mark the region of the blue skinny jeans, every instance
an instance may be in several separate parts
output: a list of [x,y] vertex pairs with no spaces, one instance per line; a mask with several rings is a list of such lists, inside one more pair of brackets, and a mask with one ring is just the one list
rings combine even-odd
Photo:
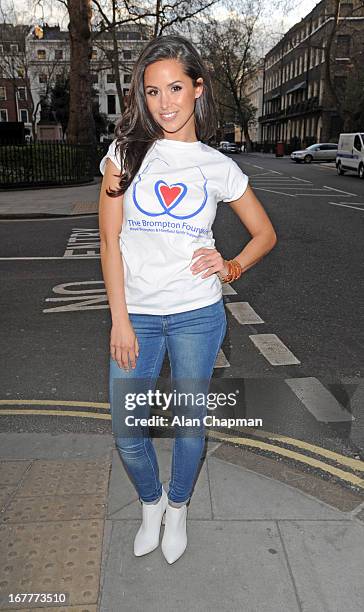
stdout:
[[[183,392],[183,379],[195,379],[198,385],[208,384],[203,389],[207,393],[215,362],[226,332],[227,322],[223,298],[211,305],[180,313],[164,315],[157,315],[129,313],[129,317],[137,337],[139,345],[139,355],[136,360],[136,367],[127,371],[120,367],[110,355],[109,384],[110,403],[112,419],[120,408],[115,390],[124,384],[118,379],[128,379],[128,393],[132,387],[139,394],[138,377],[150,381],[150,389],[155,390],[156,383],[161,370],[166,350],[168,351],[173,388]],[[123,435],[119,431],[115,437],[115,444],[127,473],[135,487],[140,501],[151,502],[156,500],[162,495],[162,484],[159,477],[159,466],[153,443],[149,433],[149,428],[145,428],[137,436]],[[191,496],[205,442],[205,428],[202,417],[206,414],[206,404],[199,406],[194,405],[192,409],[193,415],[199,418],[202,425],[191,434],[187,427],[178,435],[174,436],[171,471],[168,494],[168,498],[174,502],[188,502]],[[171,403],[171,411],[174,417],[182,407]],[[143,409],[143,416],[150,416],[150,405]],[[188,416],[192,414],[190,408]]]

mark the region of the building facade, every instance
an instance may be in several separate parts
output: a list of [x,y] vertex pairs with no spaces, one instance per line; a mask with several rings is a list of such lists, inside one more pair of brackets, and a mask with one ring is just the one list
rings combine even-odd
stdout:
[[[263,86],[264,64],[264,60],[261,60],[248,77],[245,82],[244,93],[245,95],[256,109],[256,111],[254,119],[249,127],[249,134],[250,138],[253,143],[261,143],[262,137],[262,127],[259,118],[263,113]],[[242,142],[245,142],[244,132],[242,135]]]
[[28,84],[24,70],[25,46],[25,40],[29,27],[20,25],[14,26],[10,24],[0,24],[0,122],[24,122],[26,128],[30,128],[31,106]]
[[[40,123],[42,108],[49,100],[51,91],[59,78],[66,79],[70,70],[70,43],[68,30],[62,31],[59,26],[44,26],[27,27],[22,31],[23,47],[21,59],[15,48],[15,38],[19,39],[19,31],[15,34],[17,26],[9,26],[6,34],[7,42],[3,44],[4,57],[0,60],[0,112],[2,121],[25,121],[27,128],[32,129],[32,120],[41,136]],[[110,32],[101,33],[93,32],[93,44],[90,70],[95,99],[99,106],[99,111],[106,116],[108,125],[107,134],[112,134],[116,120],[120,114],[120,107],[114,75],[111,68],[111,58],[113,51],[113,38]],[[142,48],[149,37],[149,31],[144,27],[137,24],[130,24],[119,27],[116,33],[119,71],[123,95],[127,96],[130,85],[132,68]],[[6,53],[7,58],[13,56],[18,65],[15,74],[22,70],[17,82],[15,78],[9,80],[4,84],[5,71],[1,69]],[[14,87],[19,91],[17,101],[13,91]],[[0,52],[2,38],[6,41],[0,30]],[[20,104],[25,97],[27,105]]]
[[[309,14],[291,28],[273,49],[264,58],[263,112],[260,118],[263,143],[275,143],[280,140],[291,146],[307,146],[315,142],[335,142],[344,124],[329,86],[327,69],[329,65],[330,80],[334,88],[338,88],[346,78],[352,67],[352,58],[363,51],[364,35],[364,7],[361,0],[352,0],[348,2],[333,0],[321,0]],[[336,20],[335,16],[337,8],[340,8]]]

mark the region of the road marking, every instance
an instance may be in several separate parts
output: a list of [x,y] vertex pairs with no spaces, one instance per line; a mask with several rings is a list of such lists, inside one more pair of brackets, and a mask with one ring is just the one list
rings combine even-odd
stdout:
[[248,336],[252,341],[264,357],[268,360],[270,364],[275,366],[301,364],[301,363],[278,337],[276,334],[256,334]]
[[225,355],[223,351],[220,349],[215,362],[214,368],[221,368],[230,367],[230,364]]
[[251,175],[250,174],[250,178],[261,177],[267,177],[271,176],[271,173],[269,172],[264,172],[266,173],[262,173]]
[[291,178],[296,179],[298,181],[304,182],[307,183],[311,183],[312,185],[312,181],[310,181],[297,177],[292,176]]
[[[321,188],[311,187],[304,185],[306,186],[286,186],[282,184],[281,185],[277,185],[277,187],[286,190],[296,190],[294,191],[301,190],[305,190],[309,195],[314,191],[319,191],[321,195],[322,194],[328,193],[326,191]],[[334,194],[329,193],[331,194],[326,194],[334,198]],[[276,184],[272,186],[276,187]],[[301,195],[299,192],[297,195]],[[340,195],[342,194],[338,194],[338,198]]]
[[215,431],[208,431],[207,432],[209,438],[230,442],[242,446],[257,448],[271,452],[317,468],[353,485],[364,488],[364,480],[360,478],[360,477],[325,463],[312,457],[295,452],[285,448],[275,446],[261,441],[248,438],[242,438],[235,436],[231,436]]
[[356,197],[358,197],[357,194],[352,193],[337,189],[333,188],[329,186],[323,186],[327,189],[335,191],[339,193],[340,193],[353,196]]
[[68,241],[67,247],[64,253],[64,257],[77,257],[77,251],[87,251],[82,255],[88,258],[96,255],[100,256],[100,237],[98,229],[80,228],[73,228],[71,235]]
[[223,284],[222,285],[222,294],[225,295],[236,295],[237,293],[229,283],[225,283]]
[[262,187],[256,187],[253,185],[254,190],[259,190],[264,191],[281,195],[285,195],[291,197],[297,197],[293,194],[288,194],[286,193],[273,190],[261,188]]
[[231,302],[226,304],[226,307],[231,313],[234,317],[241,325],[256,324],[260,324],[264,322],[258,314],[253,309],[248,302]]
[[353,470],[360,471],[364,471],[364,462],[360,460],[340,454],[325,448],[304,441],[299,439],[293,438],[280,434],[272,433],[261,430],[257,430],[252,433],[252,428],[242,427],[237,427],[236,429],[244,433],[252,434],[258,438],[274,440],[292,446],[296,447],[327,458],[348,467]]
[[339,422],[354,421],[355,417],[350,412],[343,408],[333,395],[322,384],[316,377],[306,377],[304,378],[296,378],[286,379],[285,381],[305,407],[315,418],[318,422]]
[[264,171],[264,167],[259,166],[254,164],[251,164],[252,166],[259,169],[263,169]]
[[[62,256],[51,256],[47,257],[45,256],[43,257],[0,257],[1,262],[2,261],[12,261],[23,260],[21,261],[28,260],[60,260],[65,261],[71,258],[69,258]],[[100,259],[100,256],[77,255],[76,256],[72,256],[72,259]]]
[[[348,204],[340,203],[328,202],[329,204],[337,206],[345,207],[357,210],[363,211],[364,209],[359,207],[360,206],[353,206]],[[364,206],[364,204],[361,204],[360,202],[360,204]]]
[[[308,195],[314,197],[346,197],[342,195],[344,194],[336,194],[325,192],[323,189],[320,194],[302,193],[304,194],[298,193],[296,195],[297,197],[301,196],[305,196]],[[350,196],[345,196],[348,197]]]
[[[86,281],[74,281],[57,285],[52,288],[53,293],[60,295],[62,297],[55,297],[45,298],[45,302],[73,302],[70,304],[53,308],[43,309],[43,313],[65,312],[95,309],[105,309],[109,308],[108,300],[105,286],[102,280],[95,281],[90,280]],[[93,286],[91,289],[86,289],[87,286]],[[101,288],[93,287],[99,285]],[[106,301],[106,304],[99,304]]]
[[76,215],[64,215],[61,217],[55,217],[51,216],[42,218],[9,218],[3,219],[0,212],[0,223],[25,222],[42,222],[47,221],[45,222],[52,221],[69,221],[71,217],[73,220],[80,219],[88,218],[94,216],[98,216],[98,214]]
[[0,405],[53,405],[86,407],[90,406],[94,408],[101,409],[106,409],[110,407],[109,403],[100,402],[82,401],[63,400],[43,399],[32,399],[28,400],[24,399],[21,400],[17,399],[0,399]]
[[[352,470],[359,471],[364,471],[364,462],[309,443],[301,440],[281,435],[260,430],[255,430],[252,432],[252,428],[239,427],[238,430],[246,433],[250,432],[256,437],[266,439],[276,440],[327,458]],[[109,420],[111,419],[111,414],[102,413],[61,410],[47,410],[43,409],[39,410],[24,409],[20,410],[8,410],[0,409],[0,415],[20,415],[25,414],[40,415],[63,416],[71,416]],[[78,407],[93,407],[97,409],[110,409],[110,403],[77,401],[37,400],[24,400],[0,400],[0,404],[5,405],[54,405]],[[242,445],[249,445],[263,448],[260,441],[248,438],[241,438],[234,436],[233,442]],[[289,450],[279,446],[269,445],[269,449],[278,454],[286,454],[279,451],[285,451]],[[295,459],[298,455],[300,462],[305,462],[308,456],[292,451]],[[154,408],[153,412],[159,413],[165,415],[166,413],[171,414],[170,410],[164,411]],[[227,440],[231,441],[230,437],[226,436]],[[343,472],[345,475],[349,472]]]

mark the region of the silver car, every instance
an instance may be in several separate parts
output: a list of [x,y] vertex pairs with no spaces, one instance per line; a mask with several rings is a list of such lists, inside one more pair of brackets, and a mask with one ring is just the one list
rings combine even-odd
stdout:
[[291,159],[297,163],[303,162],[306,163],[310,163],[313,161],[335,161],[338,147],[338,145],[334,143],[318,143],[310,146],[305,149],[292,152],[291,155]]

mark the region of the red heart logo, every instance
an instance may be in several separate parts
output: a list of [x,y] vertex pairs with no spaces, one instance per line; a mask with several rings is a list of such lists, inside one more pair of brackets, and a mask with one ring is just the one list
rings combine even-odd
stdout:
[[161,186],[160,188],[160,192],[164,202],[167,207],[171,205],[176,199],[180,194],[182,190],[182,188],[178,186],[171,187],[167,186]]

